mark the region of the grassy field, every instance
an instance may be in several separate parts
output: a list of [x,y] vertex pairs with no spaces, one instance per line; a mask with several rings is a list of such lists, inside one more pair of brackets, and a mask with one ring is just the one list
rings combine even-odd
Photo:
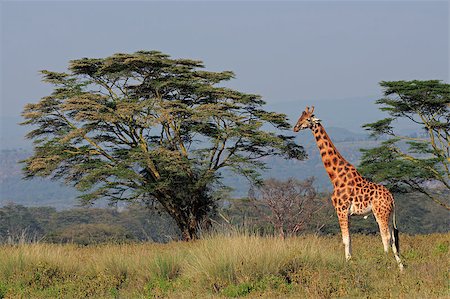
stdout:
[[449,257],[450,233],[416,236],[401,235],[401,248],[406,270],[400,274],[392,255],[385,256],[379,236],[353,235],[353,260],[347,264],[344,260],[343,248],[339,236],[329,237],[305,236],[286,240],[242,234],[207,236],[201,240],[189,243],[104,245],[83,247],[72,245],[34,244],[0,247],[0,298],[183,298],[220,298],[245,296],[251,298],[449,298]]

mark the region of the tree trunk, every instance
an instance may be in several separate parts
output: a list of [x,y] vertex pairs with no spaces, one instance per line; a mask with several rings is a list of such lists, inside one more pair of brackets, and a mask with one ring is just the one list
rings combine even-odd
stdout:
[[194,240],[198,238],[198,231],[196,223],[192,223],[183,227],[179,227],[182,233],[182,237],[183,241],[190,241]]
[[166,209],[172,219],[174,219],[181,233],[182,239],[182,240],[186,241],[190,241],[198,238],[198,222],[195,218],[191,217],[187,217],[187,215],[181,211],[177,209]]
[[167,205],[166,204],[165,208],[168,213],[175,221],[181,233],[182,240],[186,241],[190,241],[198,238],[198,232],[200,221],[195,216],[195,212],[189,211],[183,211],[183,209],[177,208]]
[[285,239],[286,235],[285,236],[285,232],[282,225],[280,226],[278,226],[277,231],[278,229],[279,236],[281,239]]
[[[161,204],[172,219],[174,219],[181,233],[182,240],[187,241],[196,240],[199,236],[200,227],[204,226],[207,227],[208,213],[210,211],[210,207],[206,205],[203,198],[191,197],[189,201],[183,201],[189,205],[182,205],[178,203],[184,200],[174,200],[175,194],[171,197],[168,196],[169,192],[166,194],[161,194],[161,199],[158,199]],[[207,225],[201,225],[205,223]]]

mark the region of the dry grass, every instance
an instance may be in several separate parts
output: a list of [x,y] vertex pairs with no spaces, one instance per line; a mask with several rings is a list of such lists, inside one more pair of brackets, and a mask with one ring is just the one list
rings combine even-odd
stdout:
[[449,257],[450,234],[438,234],[422,236],[402,236],[402,255],[407,268],[402,274],[398,271],[393,257],[384,255],[379,236],[353,236],[354,259],[346,264],[339,237],[326,237],[308,236],[284,240],[239,233],[206,237],[193,243],[175,242],[167,244],[133,244],[80,247],[72,245],[37,244],[0,247],[0,298],[142,298],[165,297],[174,298],[249,297],[288,298],[328,298],[332,297],[353,298],[443,298],[449,296]]

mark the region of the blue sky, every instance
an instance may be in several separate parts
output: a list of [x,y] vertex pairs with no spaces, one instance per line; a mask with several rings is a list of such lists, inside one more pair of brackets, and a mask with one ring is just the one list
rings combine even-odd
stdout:
[[16,124],[23,106],[29,102],[36,102],[51,91],[50,87],[40,81],[39,70],[65,71],[68,60],[84,57],[102,57],[119,52],[133,52],[139,50],[159,50],[178,58],[190,58],[202,60],[209,71],[232,70],[237,76],[228,86],[244,91],[262,95],[271,109],[288,114],[293,122],[305,105],[315,105],[317,113],[326,125],[342,127],[358,131],[363,123],[374,121],[381,116],[373,102],[382,94],[377,82],[384,80],[437,79],[449,82],[449,5],[447,1],[344,1],[307,1],[271,2],[267,1],[191,2],[122,1],[80,2],[2,1],[1,6],[1,148],[23,145],[23,128],[19,129]]

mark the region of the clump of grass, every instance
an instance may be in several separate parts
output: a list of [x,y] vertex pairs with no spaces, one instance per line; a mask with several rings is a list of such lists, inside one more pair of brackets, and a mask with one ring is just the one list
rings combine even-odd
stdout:
[[154,257],[154,258],[148,269],[148,274],[150,275],[146,283],[145,288],[145,293],[150,297],[163,297],[175,289],[174,283],[176,279],[180,276],[181,272],[182,264],[182,258],[178,251],[173,252],[168,252],[160,253]]
[[249,285],[255,285],[266,277],[277,277],[289,283],[292,279],[291,276],[302,268],[308,265],[321,265],[330,264],[342,266],[342,260],[331,247],[319,243],[319,237],[295,238],[285,240],[273,237],[261,237],[250,234],[242,234],[228,237],[218,236],[208,237],[200,241],[191,251],[185,267],[185,274],[203,287],[219,292],[230,287],[235,290],[244,288]]

